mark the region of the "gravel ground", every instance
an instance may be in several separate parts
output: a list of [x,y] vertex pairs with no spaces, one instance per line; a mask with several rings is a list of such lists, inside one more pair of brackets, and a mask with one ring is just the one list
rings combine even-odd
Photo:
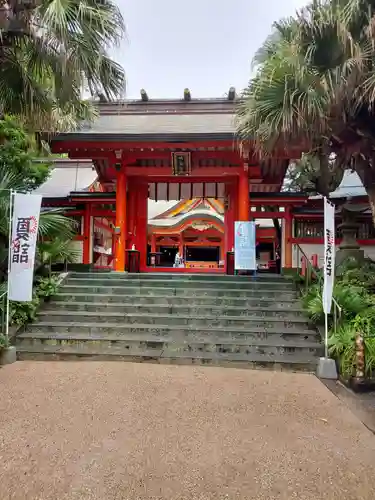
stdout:
[[20,362],[0,369],[0,500],[82,500],[189,499],[320,500],[373,500],[375,487],[375,437],[327,388],[311,375],[246,370],[106,362]]

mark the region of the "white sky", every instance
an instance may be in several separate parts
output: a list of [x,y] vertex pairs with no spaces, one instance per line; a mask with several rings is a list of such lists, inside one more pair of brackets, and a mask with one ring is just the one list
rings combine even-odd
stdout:
[[124,40],[120,48],[111,51],[115,58],[126,70],[128,83],[127,90],[127,98],[139,98],[139,90],[145,87],[150,98],[171,97],[182,97],[184,87],[190,88],[193,97],[222,97],[232,85],[239,91],[246,85],[251,73],[251,62],[253,55],[271,31],[272,23],[276,20],[294,14],[296,10],[306,4],[307,0],[266,0],[262,1],[238,0],[191,0],[187,1],[175,0],[117,0],[127,25],[128,40]]

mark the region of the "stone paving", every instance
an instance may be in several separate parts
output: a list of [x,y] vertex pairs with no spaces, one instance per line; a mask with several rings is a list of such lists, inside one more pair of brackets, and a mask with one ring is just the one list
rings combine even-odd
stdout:
[[160,500],[206,500],[210,499],[292,500],[373,500],[375,488],[375,436],[322,384],[312,375],[202,367],[100,362],[20,362],[0,369],[0,500]]

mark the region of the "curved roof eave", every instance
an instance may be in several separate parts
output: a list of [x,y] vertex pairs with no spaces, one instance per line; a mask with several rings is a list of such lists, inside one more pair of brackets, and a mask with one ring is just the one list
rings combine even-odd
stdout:
[[224,223],[224,218],[223,216],[212,211],[206,210],[197,210],[180,216],[168,219],[153,219],[148,221],[149,226],[162,227],[173,227],[191,219],[201,219],[199,218],[209,219],[211,218],[217,222]]

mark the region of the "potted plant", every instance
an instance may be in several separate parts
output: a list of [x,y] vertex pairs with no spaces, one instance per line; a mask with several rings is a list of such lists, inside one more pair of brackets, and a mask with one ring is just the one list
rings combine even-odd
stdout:
[[14,363],[16,360],[16,350],[15,346],[10,345],[9,339],[7,335],[0,334],[0,365],[4,365]]

